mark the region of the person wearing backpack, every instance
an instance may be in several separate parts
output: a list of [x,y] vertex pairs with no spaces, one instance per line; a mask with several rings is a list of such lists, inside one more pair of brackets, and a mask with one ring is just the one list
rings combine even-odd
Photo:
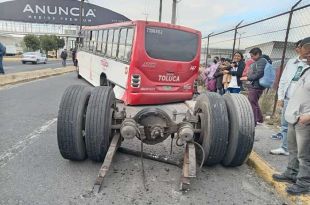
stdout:
[[3,66],[3,57],[5,56],[6,52],[6,48],[0,41],[0,75],[4,75],[5,74]]
[[249,53],[250,53],[251,57],[254,61],[251,65],[247,75],[247,80],[250,81],[248,96],[252,109],[254,114],[255,126],[259,123],[263,123],[263,116],[258,102],[265,88],[265,87],[261,86],[259,82],[260,79],[264,76],[264,72],[266,64],[268,63],[267,60],[262,57],[262,51],[260,48],[254,47],[256,48],[251,49]]
[[67,51],[65,48],[61,53],[61,56],[60,56],[62,59],[62,64],[65,68],[66,64],[66,60],[68,56]]
[[277,155],[282,155],[289,156],[288,148],[287,135],[288,124],[284,117],[286,108],[290,98],[295,91],[295,85],[299,78],[299,74],[298,69],[304,66],[303,59],[306,57],[301,55],[301,48],[300,46],[301,40],[295,44],[295,51],[297,52],[298,56],[289,60],[286,64],[280,79],[279,83],[278,92],[278,101],[277,103],[278,107],[282,109],[281,118],[281,125],[280,132],[276,133],[271,136],[272,139],[281,139],[281,145],[279,148],[270,150],[270,154]]
[[301,55],[306,57],[306,63],[299,75],[299,80],[295,83],[295,88],[288,103],[285,114],[285,118],[288,123],[288,132],[287,136],[288,140],[289,160],[286,170],[280,174],[275,174],[272,176],[275,181],[288,182],[293,184],[288,186],[286,190],[288,194],[295,195],[306,194],[310,194],[310,37],[309,37],[302,40],[301,44]]

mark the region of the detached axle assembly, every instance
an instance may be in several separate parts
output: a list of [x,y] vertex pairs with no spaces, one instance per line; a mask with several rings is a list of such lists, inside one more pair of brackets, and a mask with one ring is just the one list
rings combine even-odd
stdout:
[[[190,179],[196,177],[196,165],[198,161],[201,165],[214,165],[220,163],[226,166],[240,166],[247,158],[252,150],[254,139],[254,119],[251,107],[246,97],[238,94],[233,95],[227,94],[223,97],[215,93],[206,93],[199,96],[193,110],[188,110],[184,118],[180,122],[176,120],[177,111],[173,111],[172,116],[160,109],[155,107],[142,109],[132,117],[127,116],[126,109],[120,109],[116,102],[113,90],[109,87],[101,87],[91,88],[79,85],[75,85],[67,88],[62,98],[59,110],[57,132],[58,144],[61,155],[66,159],[73,160],[83,160],[87,157],[94,161],[104,161],[98,175],[93,191],[99,192],[102,182],[108,171],[117,150],[124,153],[140,156],[143,164],[143,158],[150,159],[183,167],[180,186],[181,191],[189,189]],[[167,156],[143,153],[143,144],[155,145],[162,142],[169,138],[176,139],[176,145],[185,148],[183,163],[174,161]],[[141,141],[141,151],[131,150],[120,147],[123,140],[130,140],[136,137]]]

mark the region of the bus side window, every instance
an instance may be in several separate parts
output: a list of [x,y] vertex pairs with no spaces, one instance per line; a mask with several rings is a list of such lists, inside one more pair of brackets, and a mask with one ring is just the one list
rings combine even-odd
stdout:
[[94,52],[96,51],[97,39],[98,35],[98,31],[92,31],[92,37],[91,46],[91,50],[89,51]]
[[88,50],[89,40],[89,31],[86,30],[84,33],[85,37],[84,36],[84,41],[83,48],[86,50]]
[[114,35],[112,49],[112,57],[114,58],[118,57],[117,56],[118,43],[120,30],[118,29],[114,31]]
[[125,46],[126,42],[127,28],[122,28],[120,33],[119,48],[118,55],[118,59],[122,60],[123,62],[125,59]]
[[98,38],[96,48],[96,52],[101,52],[102,50],[102,46],[103,34],[103,30],[100,30],[98,33]]
[[129,28],[127,34],[125,49],[125,61],[130,62],[131,58],[130,60],[131,57],[132,49],[132,44],[133,40],[134,30],[133,28]]
[[106,53],[107,44],[108,30],[104,30],[103,33],[102,48],[102,54],[105,55]]
[[94,31],[89,31],[89,45],[87,46],[89,46],[88,50],[91,51],[92,51],[93,46],[92,45],[92,32]]
[[112,49],[113,39],[114,31],[113,29],[109,29],[107,44],[107,48],[106,55],[107,57],[111,57],[112,55]]

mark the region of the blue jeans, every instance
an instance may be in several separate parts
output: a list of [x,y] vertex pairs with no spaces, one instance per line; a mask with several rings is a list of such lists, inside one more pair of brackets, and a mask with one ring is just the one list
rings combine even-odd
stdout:
[[0,57],[0,73],[4,74],[3,63],[3,58]]
[[288,144],[287,135],[288,127],[288,123],[285,119],[285,113],[288,103],[289,100],[288,99],[284,99],[284,103],[281,115],[281,126],[280,131],[282,135],[283,136],[281,140],[282,142],[281,147],[286,151],[288,151]]
[[228,88],[228,92],[231,93],[240,93],[240,90],[242,89],[238,88]]

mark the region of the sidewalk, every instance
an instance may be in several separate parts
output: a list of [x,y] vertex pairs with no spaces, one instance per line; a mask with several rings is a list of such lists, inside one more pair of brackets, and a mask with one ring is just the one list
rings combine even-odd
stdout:
[[273,149],[279,148],[281,145],[281,140],[274,140],[270,138],[272,134],[277,133],[278,130],[276,130],[264,124],[260,125],[259,124],[256,128],[254,147],[254,151],[259,155],[274,168],[279,172],[283,172],[285,169],[287,165],[288,161],[288,156],[278,155],[273,155],[269,154],[270,150]]

